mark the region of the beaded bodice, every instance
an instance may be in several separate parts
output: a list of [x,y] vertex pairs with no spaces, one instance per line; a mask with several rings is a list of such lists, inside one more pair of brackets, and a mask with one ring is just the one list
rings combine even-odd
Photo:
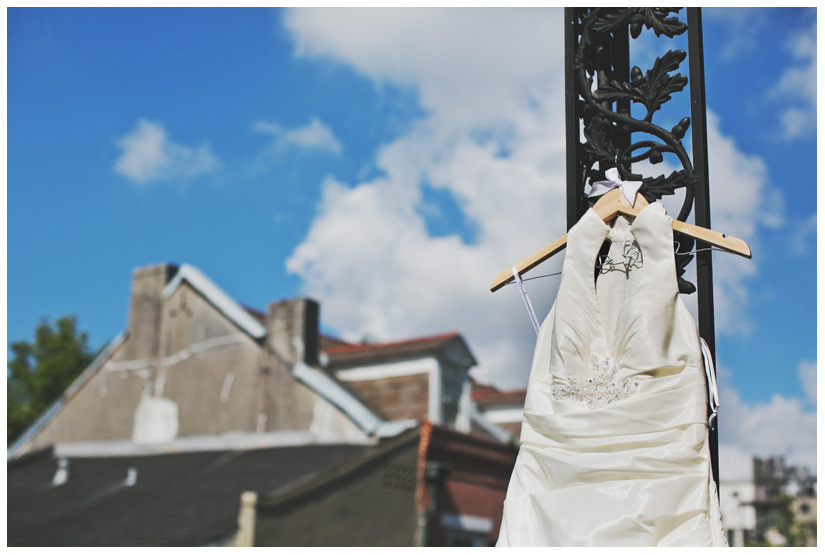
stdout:
[[[632,224],[621,215],[610,228],[591,210],[569,231],[568,246],[556,303],[552,351],[549,370],[552,376],[551,396],[557,401],[570,400],[579,402],[588,408],[598,408],[632,396],[642,381],[649,378],[637,365],[626,365],[628,355],[640,352],[655,360],[659,358],[656,326],[646,326],[645,322],[658,313],[648,311],[662,305],[670,306],[678,293],[671,248],[668,243],[670,220],[659,203],[644,208]],[[606,256],[597,257],[605,239],[611,243]]]

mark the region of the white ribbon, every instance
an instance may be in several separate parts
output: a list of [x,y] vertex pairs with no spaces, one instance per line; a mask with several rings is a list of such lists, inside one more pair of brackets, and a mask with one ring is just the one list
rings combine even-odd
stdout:
[[607,170],[605,173],[607,180],[595,182],[591,184],[591,189],[588,195],[590,197],[600,196],[612,189],[618,187],[622,193],[627,199],[629,203],[633,206],[635,202],[635,197],[637,192],[642,185],[642,181],[622,181],[619,175],[618,169],[614,167]]
[[701,348],[703,357],[709,395],[709,402],[711,410],[711,414],[708,420],[708,425],[710,430],[714,429],[719,407],[719,398],[716,377],[716,373],[709,347],[703,338],[700,337]]

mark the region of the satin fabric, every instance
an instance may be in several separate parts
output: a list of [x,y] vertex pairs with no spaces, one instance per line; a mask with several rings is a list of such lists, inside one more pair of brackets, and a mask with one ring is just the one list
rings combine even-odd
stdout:
[[[710,463],[706,414],[707,392],[697,327],[679,297],[674,264],[671,219],[658,202],[645,207],[631,225],[620,215],[611,229],[591,208],[570,231],[557,299],[540,329],[527,390],[518,457],[507,491],[498,546],[726,546]],[[577,383],[586,391],[595,374],[594,359],[600,368],[615,366],[614,391],[624,391],[624,396],[611,396],[610,389],[593,390],[592,399],[602,394],[601,405],[590,408],[582,401],[559,392]],[[611,241],[609,256],[615,265],[594,284],[594,262],[605,238]],[[642,252],[640,258],[626,258],[636,247]]]

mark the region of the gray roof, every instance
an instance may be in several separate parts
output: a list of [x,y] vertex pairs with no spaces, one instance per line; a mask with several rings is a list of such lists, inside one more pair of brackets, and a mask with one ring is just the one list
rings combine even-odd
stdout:
[[[195,546],[221,542],[236,532],[241,492],[246,491],[270,491],[286,488],[292,483],[303,483],[319,473],[357,458],[370,448],[365,445],[322,444],[260,449],[194,452],[171,454],[76,458],[69,459],[69,478],[63,485],[53,486],[52,481],[58,466],[58,460],[51,449],[38,450],[7,463],[7,545],[12,546]],[[127,477],[131,472],[136,478],[134,485],[128,485]]]

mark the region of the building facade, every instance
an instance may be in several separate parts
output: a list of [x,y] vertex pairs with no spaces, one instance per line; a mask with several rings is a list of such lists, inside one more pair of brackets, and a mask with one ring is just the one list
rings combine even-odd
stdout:
[[728,544],[736,547],[749,546],[816,546],[816,500],[817,496],[816,477],[805,468],[786,464],[783,457],[771,457],[765,458],[753,457],[752,462],[752,476],[750,480],[724,481],[720,484],[720,498],[723,521],[728,537]]
[[[216,465],[215,460],[259,460],[267,451],[272,458],[308,455],[293,449],[318,447],[321,459],[307,462],[304,475],[281,477],[277,468],[257,481],[244,481],[241,463],[221,463],[226,482],[235,485],[231,523],[211,527],[235,532],[202,539],[201,544],[278,542],[262,532],[274,526],[260,515],[271,514],[276,490],[302,491],[295,484],[311,484],[317,474],[361,467],[391,448],[385,446],[400,437],[415,437],[414,493],[405,515],[412,514],[413,533],[404,532],[402,545],[450,541],[489,542],[500,521],[500,507],[484,505],[483,514],[454,512],[443,523],[440,516],[421,521],[424,477],[421,454],[438,442],[422,446],[423,438],[450,438],[451,447],[431,463],[449,459],[456,468],[470,463],[461,457],[498,459],[479,480],[491,484],[502,500],[515,452],[514,426],[485,417],[493,405],[477,402],[473,387],[485,389],[487,399],[507,394],[476,384],[469,376],[476,359],[459,333],[448,333],[390,343],[350,343],[319,333],[320,305],[309,299],[290,299],[272,303],[262,312],[239,304],[193,265],[158,264],[133,271],[127,327],[58,399],[8,450],[9,476],[19,476],[21,485],[9,499],[9,534],[19,544],[55,541],[54,545],[72,543],[66,531],[60,540],[30,535],[27,522],[56,531],[71,497],[97,499],[86,503],[88,511],[114,511],[138,492],[163,497],[179,489],[176,498],[195,500],[196,494],[180,486],[190,474],[172,474],[178,485],[156,481],[157,490],[147,489],[146,477],[165,467],[176,468],[175,456],[192,457],[193,464]],[[97,545],[128,545],[136,537],[113,527]],[[227,504],[226,497],[209,497],[211,474],[203,472],[201,484],[190,484],[206,501]],[[156,535],[161,542],[198,544],[196,530],[180,535]],[[97,468],[112,480],[98,483],[80,469]],[[237,522],[252,522],[250,514],[263,521],[254,535]],[[453,472],[445,484],[460,483],[467,469]],[[440,532],[451,522],[462,524],[451,537]],[[51,506],[52,522],[42,520],[43,506]],[[457,491],[472,498],[472,488],[461,487]],[[351,537],[346,541],[367,542],[364,537]],[[461,493],[449,502],[461,505]]]

